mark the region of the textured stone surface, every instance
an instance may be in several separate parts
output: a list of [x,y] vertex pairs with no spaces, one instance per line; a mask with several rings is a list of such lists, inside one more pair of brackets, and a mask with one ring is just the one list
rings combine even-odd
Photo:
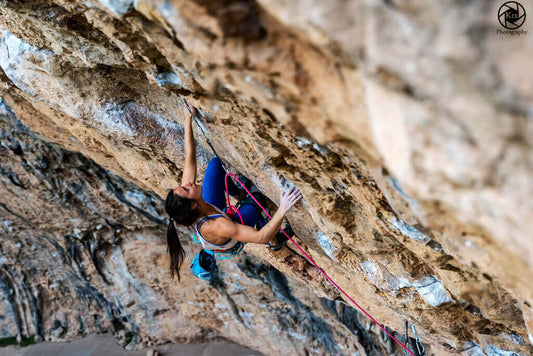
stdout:
[[[162,195],[177,182],[183,161],[182,110],[175,94],[183,96],[203,112],[202,123],[219,154],[234,169],[250,177],[275,203],[283,184],[298,184],[306,198],[288,215],[300,244],[341,286],[382,323],[401,332],[404,318],[417,325],[421,339],[436,353],[530,354],[531,350],[532,256],[532,174],[531,73],[526,59],[531,57],[531,36],[507,38],[495,35],[497,4],[480,1],[441,4],[416,1],[238,1],[56,1],[4,2],[0,8],[0,60],[3,101],[18,118],[44,139],[84,155],[142,189]],[[272,255],[259,246],[247,246],[247,252],[267,261],[288,276],[308,285],[319,295],[335,300],[340,295],[292,249]],[[211,155],[203,137],[197,131],[199,162],[203,168]],[[148,247],[143,245],[131,268],[144,268]],[[240,333],[236,329],[228,332],[212,319],[210,328],[229,338]],[[39,224],[31,208],[24,219]],[[139,281],[154,280],[150,273],[140,274]],[[159,342],[172,333],[157,332]],[[117,276],[117,283],[124,284],[128,276]],[[163,280],[164,263],[160,263],[159,280]],[[132,293],[122,285],[115,293]],[[190,331],[205,338],[206,330]],[[254,348],[252,338],[241,342]],[[49,222],[58,210],[50,210]]]
[[[0,123],[2,127],[0,138],[1,205],[0,216],[0,316],[0,339],[14,336],[23,339],[33,336],[36,341],[64,341],[99,333],[112,333],[120,345],[129,349],[158,345],[170,342],[195,343],[232,340],[269,355],[281,348],[292,354],[350,354],[354,352],[386,352],[388,346],[379,344],[380,335],[368,331],[372,327],[352,309],[322,301],[303,284],[288,280],[283,274],[252,256],[244,253],[231,261],[220,261],[221,279],[211,285],[197,280],[184,269],[181,284],[170,280],[161,209],[162,201],[153,193],[144,192],[80,155],[41,141],[17,120],[14,113],[1,101]],[[187,239],[186,231],[180,231],[188,255],[187,266],[199,248]]]
[[143,356],[150,355],[150,350],[158,350],[162,355],[169,356],[186,356],[190,355],[205,356],[259,356],[263,354],[249,349],[230,342],[217,342],[209,344],[169,345],[134,351],[130,350],[125,350],[116,344],[116,340],[112,336],[104,335],[92,335],[83,339],[66,342],[45,342],[25,347],[21,347],[9,346],[0,350],[0,356],[27,356],[31,355],[48,356],[69,356],[77,354],[82,354],[86,356]]

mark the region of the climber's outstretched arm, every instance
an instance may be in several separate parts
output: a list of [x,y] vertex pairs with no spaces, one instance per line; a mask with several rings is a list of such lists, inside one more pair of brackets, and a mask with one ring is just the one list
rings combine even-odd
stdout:
[[[183,186],[189,183],[195,183],[196,181],[197,168],[196,157],[196,150],[194,137],[194,133],[192,127],[193,119],[191,115],[187,109],[185,109],[184,134],[184,138],[185,162],[183,172],[181,185]],[[196,116],[197,111],[193,106],[191,109]]]
[[277,242],[274,238],[276,235],[282,224],[285,214],[301,199],[302,195],[298,188],[293,187],[288,190],[284,191],[281,196],[280,206],[272,218],[262,229],[258,231],[248,226],[234,223],[227,219],[218,219],[214,221],[212,225],[205,228],[209,229],[208,233],[216,236],[229,238],[243,242],[248,242],[262,244],[270,242],[277,245]]

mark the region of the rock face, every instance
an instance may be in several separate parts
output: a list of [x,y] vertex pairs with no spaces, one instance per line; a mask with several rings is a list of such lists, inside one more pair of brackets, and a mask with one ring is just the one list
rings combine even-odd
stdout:
[[[129,345],[229,338],[269,354],[284,348],[295,353],[393,353],[401,350],[380,342],[378,334],[357,332],[358,343],[349,342],[350,329],[327,317],[328,309],[303,292],[309,287],[321,297],[341,300],[340,294],[291,247],[273,255],[259,246],[247,246],[245,261],[224,261],[222,282],[208,288],[187,277],[179,286],[167,276],[160,197],[178,183],[183,161],[182,96],[202,111],[201,125],[218,153],[232,169],[248,176],[275,203],[283,185],[297,184],[306,198],[288,215],[299,243],[326,272],[380,322],[400,332],[405,318],[416,325],[421,340],[436,354],[530,355],[533,331],[532,244],[528,233],[532,227],[533,126],[531,122],[531,38],[496,35],[498,5],[479,1],[436,4],[418,1],[351,2],[306,0],[214,1],[4,1],[0,6],[0,71],[3,118],[2,185],[2,267],[3,311],[6,335],[37,335],[46,339],[72,339],[80,332],[121,331]],[[200,131],[196,132],[201,170],[212,155]],[[18,120],[51,145],[37,140]],[[289,295],[285,275],[294,280]],[[354,325],[369,325],[364,317]]]
[[[198,281],[185,270],[181,283],[170,280],[162,214],[162,201],[153,193],[147,193],[102,168],[83,156],[42,141],[30,132],[2,100],[0,115],[2,125],[0,167],[2,174],[0,285],[0,338],[18,337],[21,342],[68,340],[95,333],[113,333],[121,345],[129,349],[172,342],[187,343],[210,342],[231,339],[268,354],[282,348],[293,354],[351,354],[355,352],[380,354],[393,350],[392,346],[380,342],[380,335],[367,332],[374,329],[352,309],[340,303],[320,299],[302,283],[289,282],[283,274],[251,255],[245,254],[231,261],[219,261],[222,277],[210,285]],[[190,260],[200,249],[188,241],[186,231],[182,231],[182,238]]]

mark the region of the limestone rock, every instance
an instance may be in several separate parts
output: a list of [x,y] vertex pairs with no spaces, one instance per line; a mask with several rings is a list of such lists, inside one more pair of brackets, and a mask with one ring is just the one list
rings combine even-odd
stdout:
[[[49,269],[61,276],[76,271],[67,296],[52,293],[58,301],[51,309],[79,298],[87,303],[83,314],[55,316],[61,324],[77,322],[86,331],[88,309],[104,308],[107,320],[128,324],[123,339],[154,335],[150,343],[171,340],[190,318],[198,322],[183,336],[184,340],[244,337],[239,341],[254,348],[260,342],[245,330],[260,330],[263,340],[270,340],[269,321],[248,310],[233,313],[232,329],[209,310],[243,278],[236,261],[228,263],[228,283],[216,299],[189,279],[189,289],[171,285],[165,276],[161,207],[159,197],[178,183],[183,161],[182,96],[201,110],[201,125],[214,147],[231,169],[249,176],[275,204],[282,186],[296,183],[305,195],[302,203],[288,215],[301,245],[326,272],[380,322],[400,333],[405,318],[416,325],[421,339],[436,354],[529,354],[531,350],[531,322],[533,245],[529,237],[533,216],[531,175],[533,171],[531,109],[531,36],[508,38],[496,35],[498,6],[481,1],[445,3],[394,0],[381,2],[296,0],[224,1],[191,0],[81,1],[4,1],[0,7],[0,60],[4,117],[15,116],[43,139],[91,159],[117,176],[94,181],[86,201],[76,196],[85,192],[82,182],[72,182],[67,190],[56,160],[38,158],[40,169],[53,169],[47,176],[23,173],[20,167],[33,167],[38,163],[5,167],[2,175],[12,200],[3,209],[31,228],[6,224],[4,230],[37,231],[47,226],[50,235],[69,236],[60,247],[70,253],[65,266]],[[329,299],[341,299],[337,291],[292,248],[275,255],[251,245],[246,251]],[[37,305],[40,284],[8,281],[27,272],[6,270],[4,294],[11,305],[25,294],[29,305]],[[46,256],[31,268],[40,269],[55,247],[53,241],[29,237],[26,250],[6,242],[5,263],[23,258],[31,246]],[[49,189],[50,198],[61,199],[60,207],[44,209],[35,197],[20,201],[21,190],[38,193],[39,181]],[[21,336],[33,329],[38,336],[51,327],[30,326],[21,306],[15,323]],[[201,171],[212,155],[200,131],[196,133]],[[322,348],[306,352],[347,353],[319,341]],[[97,252],[116,257],[99,269]],[[91,218],[81,220],[80,201],[93,211]],[[401,351],[378,341],[374,347],[390,354]],[[159,290],[140,286],[156,279],[165,285]],[[11,143],[13,154],[25,149],[19,141]],[[138,319],[120,319],[128,307]],[[139,301],[146,290],[150,304],[142,308]],[[127,222],[126,214],[135,211],[139,222]],[[131,183],[116,189],[118,176]],[[193,303],[176,307],[169,298]],[[293,345],[292,351],[304,354],[304,350]],[[158,271],[145,269],[155,262]],[[277,343],[266,347],[277,352]],[[95,278],[99,284],[87,286]]]

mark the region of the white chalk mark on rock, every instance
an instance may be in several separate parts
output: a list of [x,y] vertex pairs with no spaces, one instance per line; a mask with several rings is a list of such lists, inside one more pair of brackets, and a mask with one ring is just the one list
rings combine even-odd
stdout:
[[320,231],[317,235],[317,240],[320,246],[325,253],[332,259],[336,261],[335,252],[336,248],[332,241],[331,241],[325,233],[321,232]]
[[486,355],[489,356],[521,356],[515,352],[501,349],[493,345],[488,345],[487,349],[485,350],[484,350]]
[[424,234],[419,231],[402,220],[400,220],[394,216],[390,220],[390,221],[394,228],[395,228],[404,235],[412,239],[423,243],[427,243],[431,241],[431,238]]
[[417,291],[423,298],[427,303],[435,307],[448,302],[451,302],[451,300],[447,293],[442,284],[438,279],[433,276],[425,277],[420,281],[415,284]]
[[99,0],[99,2],[105,6],[110,10],[116,14],[120,16],[121,16],[125,14],[130,11],[133,7],[134,1],[132,0]]
[[366,260],[368,261],[361,262],[359,266],[363,269],[364,272],[367,277],[368,278],[373,281],[377,278],[378,272],[377,268],[374,263],[371,263],[373,262]]

